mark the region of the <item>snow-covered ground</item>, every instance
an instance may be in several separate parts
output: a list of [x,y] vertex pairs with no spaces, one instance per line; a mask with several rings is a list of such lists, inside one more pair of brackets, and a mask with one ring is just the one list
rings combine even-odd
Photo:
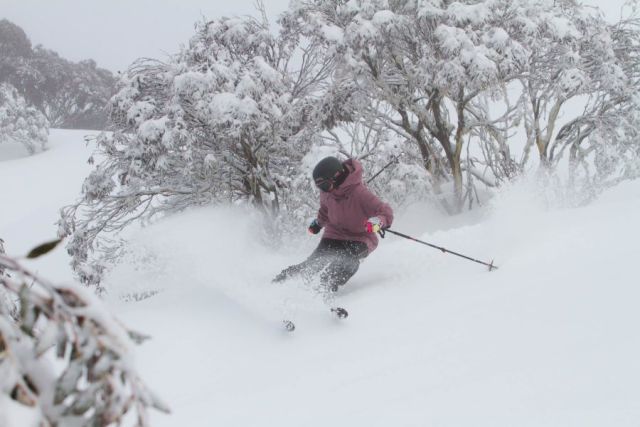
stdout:
[[[130,256],[107,277],[108,303],[126,324],[154,337],[137,350],[137,363],[144,378],[172,406],[173,415],[153,414],[153,426],[637,426],[640,421],[640,319],[637,259],[640,234],[640,182],[634,180],[609,191],[589,207],[564,209],[561,200],[527,181],[503,190],[487,208],[456,218],[444,218],[434,208],[399,212],[393,229],[487,261],[493,259],[500,268],[490,273],[484,267],[394,236],[388,236],[337,298],[336,304],[348,308],[351,317],[343,321],[333,318],[313,293],[293,285],[271,286],[270,279],[287,265],[301,261],[313,248],[319,237],[303,236],[307,224],[301,224],[301,240],[275,248],[262,241],[259,220],[238,208],[201,208],[177,215],[138,232],[132,241]],[[24,159],[0,146],[0,177],[3,205],[0,209],[0,234],[10,254],[22,254],[34,245],[55,236],[57,209],[74,199],[90,166],[85,163],[90,154],[79,132],[53,131],[50,150]],[[70,276],[63,248],[31,265],[45,276],[68,280]],[[120,296],[159,290],[157,295],[139,302],[126,302]],[[296,320],[297,331],[287,334],[280,326],[284,312]]]
[[[84,137],[96,133],[89,131],[65,130],[50,130],[49,149],[30,157],[22,145],[11,143],[0,144],[0,238],[4,239],[6,252],[14,255],[25,254],[36,245],[56,238],[60,208],[75,201],[79,197],[84,179],[92,168],[87,162],[93,149],[84,142]],[[72,276],[68,266],[69,260],[62,245],[48,256],[33,263],[25,263],[48,275],[51,280],[69,280]]]

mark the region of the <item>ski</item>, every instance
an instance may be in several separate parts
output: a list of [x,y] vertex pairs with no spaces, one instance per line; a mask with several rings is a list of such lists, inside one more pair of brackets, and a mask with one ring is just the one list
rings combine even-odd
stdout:
[[283,320],[283,324],[286,331],[291,332],[293,332],[295,329],[295,325],[292,321],[288,320]]
[[[330,312],[335,315],[340,319],[346,319],[349,315],[348,311],[342,307],[331,307]],[[291,332],[295,331],[296,327],[295,323],[290,320],[283,320],[282,322],[284,327],[287,332]]]
[[347,318],[349,314],[347,310],[342,307],[333,307],[329,310],[331,310],[331,312],[335,314],[338,318],[343,319]]

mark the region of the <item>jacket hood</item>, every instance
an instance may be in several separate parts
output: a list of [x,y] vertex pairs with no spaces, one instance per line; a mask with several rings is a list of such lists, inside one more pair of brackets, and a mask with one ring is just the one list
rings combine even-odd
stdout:
[[361,184],[362,182],[363,169],[361,164],[358,160],[354,159],[348,159],[343,163],[345,167],[347,167],[349,171],[349,174],[343,183],[336,189],[327,194],[331,197],[340,198],[347,196],[353,189],[355,187]]

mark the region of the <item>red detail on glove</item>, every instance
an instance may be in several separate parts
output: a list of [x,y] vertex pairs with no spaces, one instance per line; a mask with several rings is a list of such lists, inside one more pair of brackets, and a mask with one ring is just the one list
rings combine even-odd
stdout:
[[308,231],[309,233],[314,235],[319,233],[320,232],[322,228],[317,221],[317,219],[314,219],[310,225],[309,224]]
[[380,218],[376,217],[372,217],[374,218],[369,218],[365,223],[365,230],[369,233],[375,233],[379,231],[383,228],[383,222]]

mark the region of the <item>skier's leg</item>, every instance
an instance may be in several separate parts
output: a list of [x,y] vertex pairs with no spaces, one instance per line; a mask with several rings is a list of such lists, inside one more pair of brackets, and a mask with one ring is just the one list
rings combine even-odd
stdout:
[[335,240],[322,238],[319,244],[309,257],[304,261],[298,264],[290,266],[279,273],[271,282],[280,282],[297,275],[303,274],[310,276],[317,274],[331,260],[330,255],[335,251]]
[[322,282],[329,290],[333,292],[337,291],[339,287],[345,284],[359,269],[360,260],[368,255],[368,250],[365,243],[352,241],[343,241],[340,249],[334,255],[331,262],[327,266],[323,272],[321,278]]
[[344,285],[357,271],[359,268],[359,260],[351,257],[345,257],[331,262],[323,272],[321,278],[322,283],[332,292],[336,292],[340,286]]

